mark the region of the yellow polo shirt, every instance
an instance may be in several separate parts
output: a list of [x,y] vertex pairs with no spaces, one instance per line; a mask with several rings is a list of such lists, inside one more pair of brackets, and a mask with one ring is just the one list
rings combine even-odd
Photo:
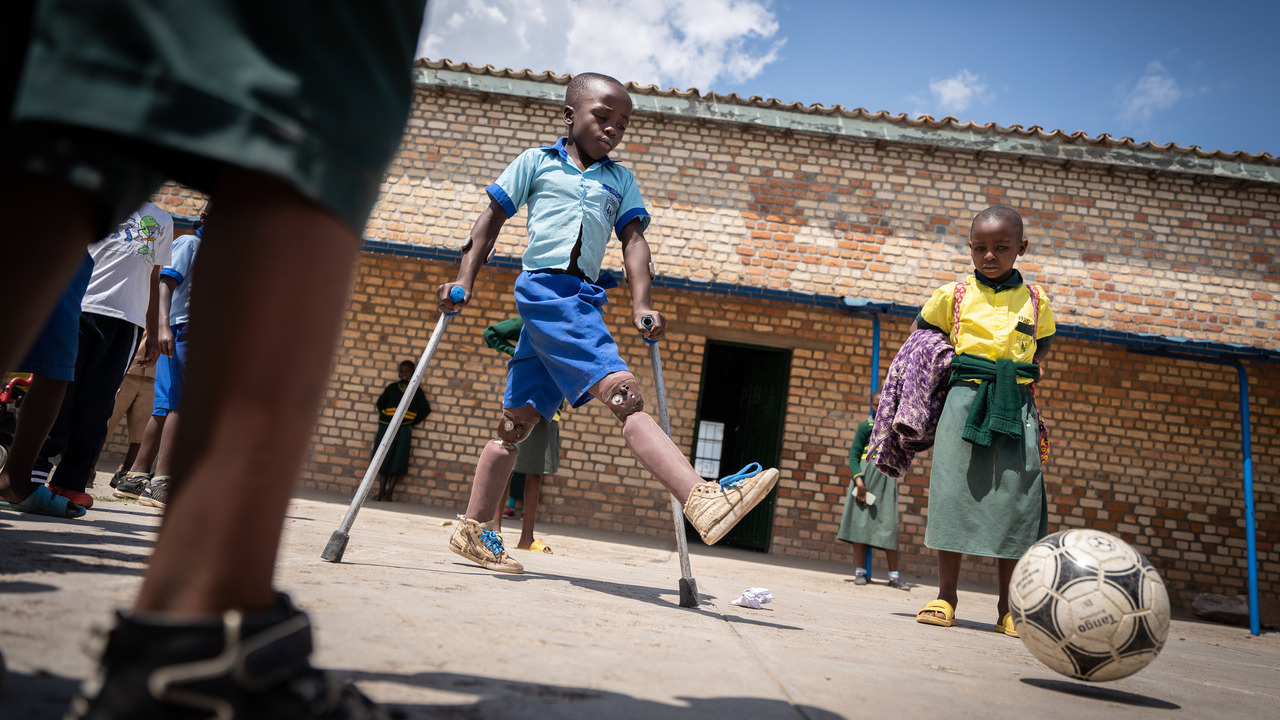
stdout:
[[[1033,326],[1034,316],[1031,294],[1025,283],[1020,282],[1015,286],[1006,285],[997,289],[978,281],[972,274],[963,281],[966,286],[961,306],[959,332],[953,328],[955,290],[957,283],[950,283],[936,290],[920,311],[919,317],[926,323],[946,333],[954,343],[956,354],[969,354],[994,361],[1007,358],[1017,362],[1032,363],[1037,347],[1036,340],[1052,336],[1057,331],[1047,292],[1038,285],[1039,307],[1038,327]],[[1032,382],[1029,378],[1018,377],[1020,383]]]

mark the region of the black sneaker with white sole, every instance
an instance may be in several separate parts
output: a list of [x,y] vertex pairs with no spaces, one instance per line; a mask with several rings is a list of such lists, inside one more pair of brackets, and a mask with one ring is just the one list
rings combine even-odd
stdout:
[[167,477],[153,479],[141,493],[138,498],[138,505],[154,507],[161,509],[166,507],[169,494],[171,478]]
[[108,632],[96,676],[85,682],[64,720],[108,720],[146,718],[254,720],[390,720],[396,716],[376,705],[351,685],[310,666],[312,648],[311,627],[306,614],[293,607],[286,595],[279,594],[274,608],[252,617],[233,611],[205,621],[170,620],[160,616],[141,618],[117,614],[116,626]]
[[120,480],[115,487],[113,494],[114,497],[124,499],[138,499],[147,486],[150,480],[150,475],[130,473]]

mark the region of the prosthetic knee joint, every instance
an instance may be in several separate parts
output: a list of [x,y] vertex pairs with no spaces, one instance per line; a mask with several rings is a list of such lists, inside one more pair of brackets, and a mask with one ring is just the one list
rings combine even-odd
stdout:
[[601,380],[598,386],[600,391],[598,396],[621,423],[625,422],[628,417],[644,411],[644,400],[639,391],[637,379],[629,372],[621,371],[612,373]]
[[516,444],[527,438],[541,418],[536,409],[529,405],[518,408],[503,408],[503,417],[499,424],[497,432],[497,438],[504,447],[515,449]]

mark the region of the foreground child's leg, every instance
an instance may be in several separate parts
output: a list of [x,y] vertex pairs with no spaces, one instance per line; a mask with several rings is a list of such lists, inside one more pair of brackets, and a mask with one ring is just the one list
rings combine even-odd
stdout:
[[276,603],[271,581],[282,522],[317,416],[344,310],[346,293],[360,241],[350,229],[278,182],[249,173],[232,173],[219,185],[218,214],[209,221],[207,240],[195,264],[202,290],[193,295],[191,315],[200,330],[192,336],[182,424],[175,439],[173,471],[184,480],[171,502],[135,609],[193,615],[239,610],[266,610]]
[[173,494],[132,614],[119,616],[108,638],[97,680],[86,685],[87,697],[77,698],[68,717],[101,718],[195,716],[194,708],[225,708],[227,716],[387,718],[354,688],[337,683],[310,666],[311,634],[308,618],[272,587],[272,577],[284,515],[307,449],[328,376],[359,241],[353,231],[282,184],[257,174],[228,171],[214,194],[219,204],[194,269],[202,289],[192,297],[191,317],[200,329],[191,339],[188,383],[174,451],[173,471],[182,481]]

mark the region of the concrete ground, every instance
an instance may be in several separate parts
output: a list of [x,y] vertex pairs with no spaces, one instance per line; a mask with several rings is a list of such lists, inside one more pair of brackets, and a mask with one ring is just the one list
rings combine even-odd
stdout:
[[[319,554],[344,515],[350,497],[304,494],[290,507],[277,581],[311,616],[317,632],[316,662],[356,681],[366,693],[417,718],[566,718],[744,720],[898,717],[1063,718],[1275,718],[1280,697],[1280,635],[1251,636],[1243,629],[1175,619],[1164,652],[1146,669],[1124,680],[1091,685],[1058,675],[1034,659],[1017,640],[994,633],[995,595],[978,587],[962,591],[955,629],[917,625],[913,614],[937,592],[924,578],[907,593],[882,584],[852,585],[848,567],[808,563],[722,548],[694,548],[692,566],[703,604],[697,608],[678,607],[679,565],[672,546],[637,537],[547,525],[539,534],[556,554],[514,553],[528,569],[524,575],[498,575],[467,563],[446,548],[454,510],[369,502],[359,513],[342,563],[323,562]],[[69,522],[0,510],[0,645],[8,664],[8,677],[0,691],[0,718],[15,720],[58,718],[77,685],[94,667],[86,650],[93,628],[106,625],[114,608],[128,605],[136,590],[158,525],[159,511],[108,498],[107,476],[101,473],[94,493],[102,497],[85,518]],[[730,604],[751,586],[770,589],[775,601],[756,611]]]

